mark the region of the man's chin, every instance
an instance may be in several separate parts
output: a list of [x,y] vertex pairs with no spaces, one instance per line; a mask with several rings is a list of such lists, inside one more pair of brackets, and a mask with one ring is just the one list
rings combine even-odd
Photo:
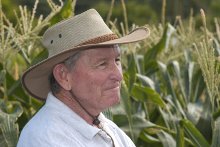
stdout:
[[110,98],[112,99],[111,104],[111,106],[113,106],[119,103],[120,101],[120,97],[118,96]]

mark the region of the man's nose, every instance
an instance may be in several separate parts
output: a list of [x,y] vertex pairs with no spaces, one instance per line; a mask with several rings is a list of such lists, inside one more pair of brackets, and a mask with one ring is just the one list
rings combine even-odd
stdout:
[[112,68],[111,77],[111,79],[115,80],[120,82],[123,78],[122,70],[121,65],[114,64]]

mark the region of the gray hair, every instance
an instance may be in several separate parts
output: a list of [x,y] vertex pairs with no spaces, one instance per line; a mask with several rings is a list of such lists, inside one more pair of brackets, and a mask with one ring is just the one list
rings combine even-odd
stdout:
[[[70,70],[72,70],[73,69],[76,62],[79,58],[81,54],[82,51],[80,51],[76,53],[68,58],[64,61],[62,63]],[[52,93],[55,94],[59,93],[61,89],[61,87],[59,83],[58,83],[54,77],[53,73],[51,73],[49,77],[50,88]]]

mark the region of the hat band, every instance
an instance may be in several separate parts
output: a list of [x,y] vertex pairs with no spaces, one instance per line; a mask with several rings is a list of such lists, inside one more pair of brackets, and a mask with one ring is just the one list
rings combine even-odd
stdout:
[[118,36],[115,34],[108,34],[94,38],[88,40],[82,43],[81,43],[78,45],[76,46],[79,46],[91,44],[95,44],[104,42],[116,39],[118,39]]

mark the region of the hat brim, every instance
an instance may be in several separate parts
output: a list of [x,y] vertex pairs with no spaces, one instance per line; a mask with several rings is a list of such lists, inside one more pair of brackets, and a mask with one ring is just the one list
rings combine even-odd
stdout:
[[41,100],[45,100],[50,89],[49,80],[49,76],[52,72],[53,67],[57,64],[60,63],[78,51],[98,47],[110,45],[119,44],[125,44],[139,41],[144,39],[148,37],[150,33],[149,29],[144,27],[145,28],[138,28],[133,31],[129,34],[123,37],[116,39],[96,44],[89,44],[72,48],[64,51],[58,54],[48,58],[31,67],[23,74],[22,79],[22,84],[24,88],[25,88],[30,95]]

